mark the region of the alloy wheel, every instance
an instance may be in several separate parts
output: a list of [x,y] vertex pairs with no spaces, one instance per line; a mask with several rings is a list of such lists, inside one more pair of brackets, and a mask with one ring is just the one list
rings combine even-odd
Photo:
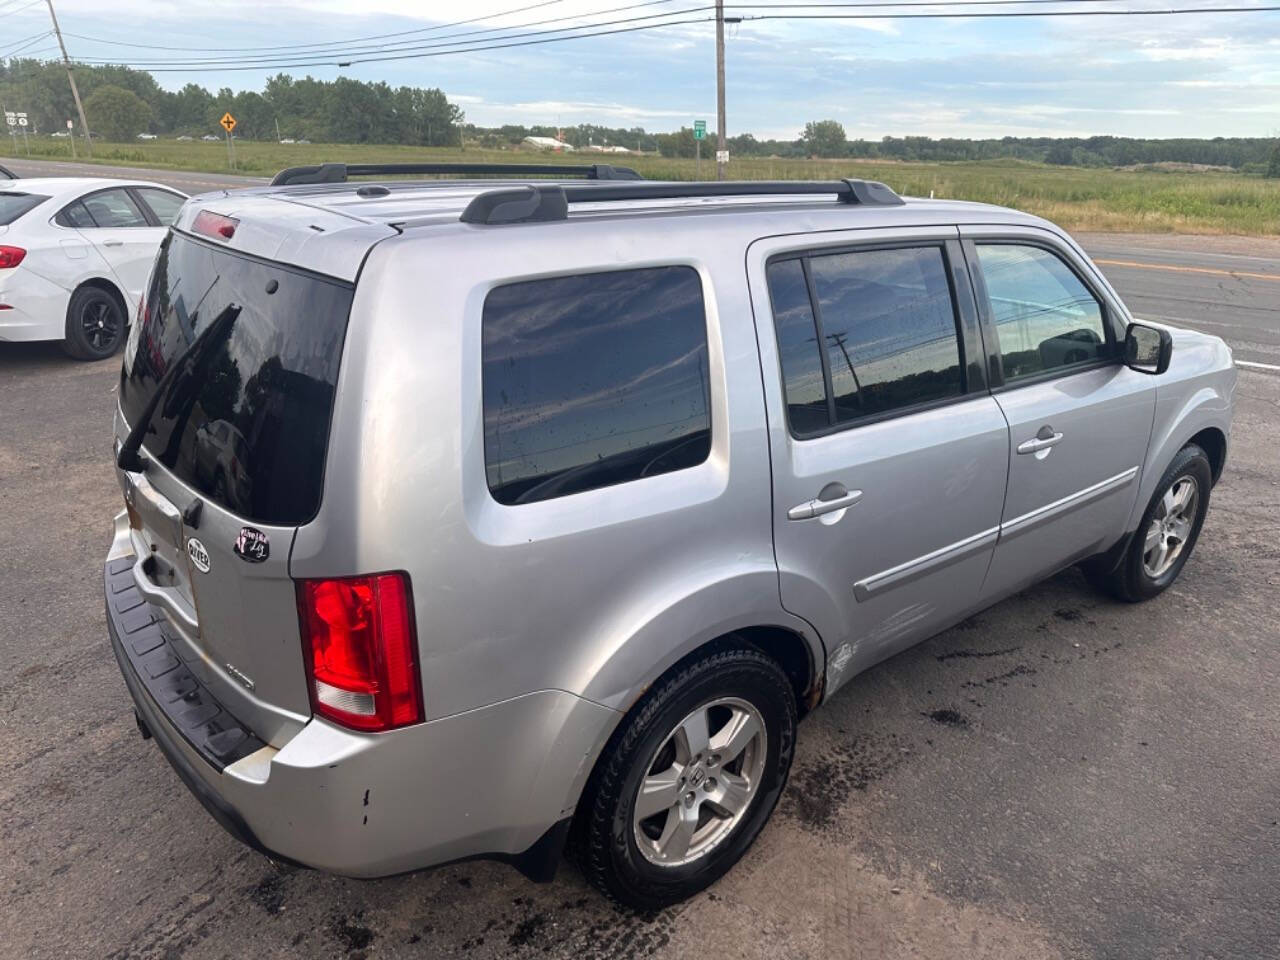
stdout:
[[1153,579],[1157,579],[1169,571],[1181,555],[1195,524],[1199,497],[1198,483],[1193,476],[1182,476],[1172,484],[1161,499],[1145,535],[1143,563],[1144,574]]
[[744,818],[762,782],[767,750],[766,728],[759,710],[739,698],[722,698],[696,708],[668,734],[651,758],[637,792],[633,817],[634,839],[643,858],[660,867],[682,866],[703,858],[729,836]]

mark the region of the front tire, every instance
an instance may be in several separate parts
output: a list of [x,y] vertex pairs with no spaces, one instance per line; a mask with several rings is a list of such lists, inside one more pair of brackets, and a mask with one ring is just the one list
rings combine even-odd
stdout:
[[1212,482],[1212,469],[1207,455],[1198,445],[1190,444],[1179,451],[1157,485],[1149,504],[1119,563],[1108,572],[1085,566],[1085,574],[1095,586],[1126,602],[1138,602],[1153,598],[1170,586],[1177,578],[1193,550],[1207,512]]
[[754,649],[723,646],[712,649],[678,666],[645,694],[612,737],[586,787],[575,826],[574,851],[588,880],[613,900],[638,910],[652,911],[677,903],[706,888],[731,868],[746,851],[769,818],[786,783],[794,750],[796,719],[795,696],[787,676],[773,659]]
[[119,350],[126,336],[127,317],[121,304],[111,293],[99,287],[85,286],[74,291],[69,303],[63,345],[65,352],[75,360],[94,361],[108,358]]

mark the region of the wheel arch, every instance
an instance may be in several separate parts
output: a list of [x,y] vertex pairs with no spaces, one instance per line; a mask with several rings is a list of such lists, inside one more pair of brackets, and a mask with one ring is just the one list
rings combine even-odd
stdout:
[[67,307],[68,315],[75,296],[81,289],[92,288],[101,290],[109,294],[124,311],[126,326],[132,323],[133,319],[131,307],[127,299],[116,283],[104,276],[92,276],[81,281],[73,288],[70,294]]

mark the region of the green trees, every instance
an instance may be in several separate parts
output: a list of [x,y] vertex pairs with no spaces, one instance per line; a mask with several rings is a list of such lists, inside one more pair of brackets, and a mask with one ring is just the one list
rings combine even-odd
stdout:
[[805,127],[800,139],[807,153],[821,157],[839,157],[846,155],[847,143],[844,128],[840,123],[834,120],[809,121]]
[[1270,156],[1265,175],[1268,178],[1280,178],[1280,141],[1278,141],[1272,151]]
[[137,134],[148,130],[153,118],[153,112],[150,106],[134,92],[114,85],[105,85],[97,88],[84,102],[85,110],[91,129],[100,133],[109,140],[122,141],[133,139]]

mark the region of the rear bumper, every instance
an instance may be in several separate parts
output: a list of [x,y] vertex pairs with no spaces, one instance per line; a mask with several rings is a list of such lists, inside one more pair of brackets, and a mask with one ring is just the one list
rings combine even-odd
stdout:
[[618,720],[617,712],[561,691],[542,691],[387,734],[356,735],[315,718],[279,749],[263,744],[220,767],[196,746],[176,714],[185,705],[162,704],[126,648],[131,636],[113,599],[112,565],[123,566],[124,556],[112,555],[104,572],[110,640],[139,719],[185,784],[219,824],[239,840],[275,859],[355,877],[385,876],[463,859],[488,858],[509,861],[534,879],[547,879],[554,869],[573,808],[595,756]]
[[64,339],[65,333],[66,317],[70,294],[64,289],[20,266],[3,272],[7,275],[0,277],[0,303],[9,308],[0,310],[0,342],[20,342]]

